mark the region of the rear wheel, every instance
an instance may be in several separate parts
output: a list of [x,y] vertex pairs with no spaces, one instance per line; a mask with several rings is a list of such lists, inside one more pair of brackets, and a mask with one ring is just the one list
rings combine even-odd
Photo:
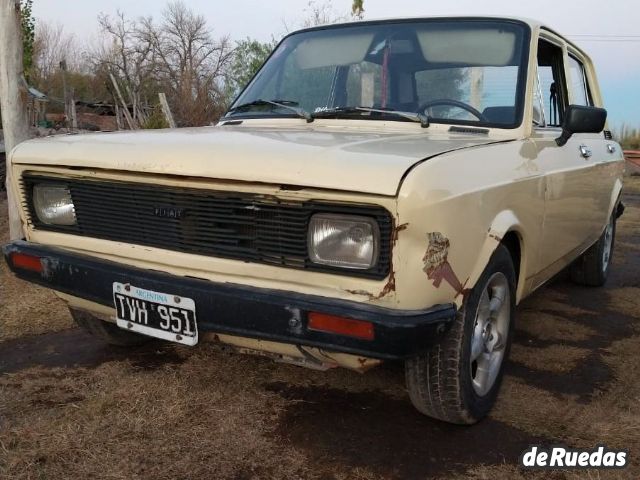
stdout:
[[85,311],[69,308],[70,312],[77,325],[92,335],[101,339],[109,344],[119,346],[136,346],[144,344],[150,341],[149,337],[130,332],[119,328],[116,324],[104,321]]
[[426,353],[410,359],[405,363],[406,383],[412,403],[422,413],[438,419],[457,424],[474,424],[488,414],[496,400],[502,379],[505,360],[508,356],[512,336],[514,320],[516,275],[511,255],[505,246],[500,244],[476,285],[466,299],[451,329],[445,338]]
[[585,252],[571,265],[570,270],[572,280],[576,283],[581,285],[598,287],[605,284],[608,276],[612,258],[615,239],[616,225],[615,208],[604,231],[598,241]]

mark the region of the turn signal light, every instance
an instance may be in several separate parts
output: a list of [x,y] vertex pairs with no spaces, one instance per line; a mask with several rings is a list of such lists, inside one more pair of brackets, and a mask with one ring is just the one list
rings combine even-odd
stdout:
[[22,253],[15,252],[10,254],[10,259],[12,264],[14,268],[18,268],[31,271],[38,273],[42,273],[43,269],[40,257],[30,255]]
[[374,340],[374,327],[372,323],[366,321],[350,319],[316,312],[310,312],[308,318],[308,328],[311,330],[326,332],[367,340]]

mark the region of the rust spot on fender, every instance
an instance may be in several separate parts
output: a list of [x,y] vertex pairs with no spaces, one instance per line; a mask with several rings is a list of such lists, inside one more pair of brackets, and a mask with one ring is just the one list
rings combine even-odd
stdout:
[[496,234],[491,232],[489,232],[489,237],[497,241],[497,242],[501,242],[502,240],[502,238]]
[[[390,264],[390,273],[389,278],[387,282],[384,287],[378,295],[374,296],[370,294],[370,300],[376,300],[382,298],[390,293],[395,291],[396,289],[395,272],[393,266],[392,259],[391,257]],[[405,223],[397,226],[393,229],[392,236],[392,248],[396,244],[400,232],[406,230],[410,223]]]
[[456,293],[456,298],[461,295],[466,296],[468,292],[466,286],[468,279],[463,283],[461,283],[448,261],[448,256],[450,245],[449,239],[439,232],[431,232],[426,234],[429,244],[426,252],[423,258],[424,265],[423,270],[427,275],[428,279],[433,281],[433,285],[439,289],[443,280],[450,284]]
[[392,234],[391,243],[392,241],[392,248],[396,245],[399,235],[400,232],[406,230],[409,224],[408,223],[404,223],[399,225],[393,229]]
[[391,269],[390,273],[389,278],[383,289],[374,299],[379,299],[387,295],[392,292],[396,290],[395,272],[392,266],[391,265]]
[[393,246],[396,243],[398,238],[399,232],[403,231],[407,229],[409,225],[409,223],[404,223],[395,227],[393,231],[392,238]]
[[353,290],[347,289],[346,292],[351,294],[356,295],[366,296],[372,298],[373,296],[373,294],[367,291],[363,290]]

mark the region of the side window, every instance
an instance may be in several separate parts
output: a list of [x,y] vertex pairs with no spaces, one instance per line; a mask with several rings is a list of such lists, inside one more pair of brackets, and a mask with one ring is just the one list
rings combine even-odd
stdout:
[[560,127],[562,124],[564,112],[568,104],[568,100],[566,84],[564,73],[563,51],[561,47],[541,39],[538,48],[538,72],[540,91],[542,98],[544,109],[544,116],[548,127]]
[[592,105],[590,94],[587,83],[584,66],[577,59],[570,55],[568,66],[569,66],[571,90],[572,94],[572,103],[577,105],[588,106]]

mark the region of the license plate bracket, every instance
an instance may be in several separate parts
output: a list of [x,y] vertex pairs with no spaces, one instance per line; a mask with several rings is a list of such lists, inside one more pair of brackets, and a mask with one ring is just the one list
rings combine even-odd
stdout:
[[116,322],[119,327],[129,331],[186,345],[193,346],[198,343],[198,333],[196,317],[196,307],[193,299],[172,294],[157,292],[118,282],[113,282],[113,299],[116,312]]

